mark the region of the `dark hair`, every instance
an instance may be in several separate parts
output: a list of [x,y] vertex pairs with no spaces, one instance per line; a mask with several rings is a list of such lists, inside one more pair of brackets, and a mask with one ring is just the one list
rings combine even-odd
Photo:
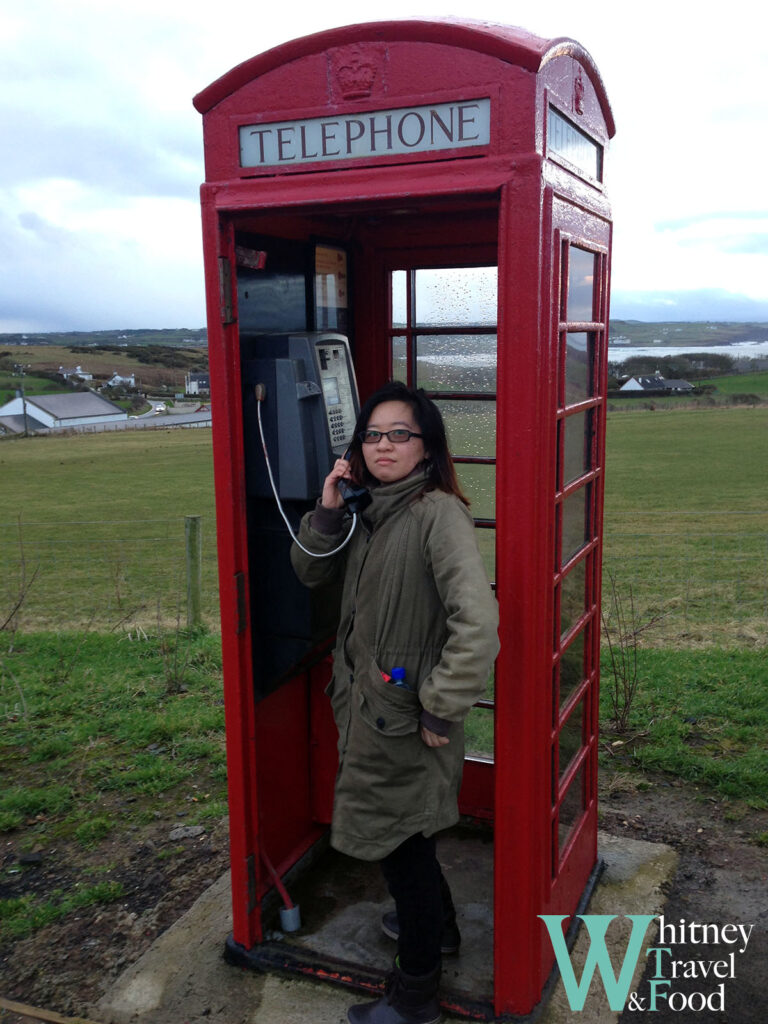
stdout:
[[370,485],[375,479],[368,473],[362,453],[362,444],[358,435],[366,429],[375,408],[384,402],[393,401],[404,402],[411,408],[428,456],[425,466],[427,470],[427,478],[424,491],[437,489],[455,495],[467,506],[471,503],[462,492],[449,451],[445,428],[439,408],[421,389],[411,389],[399,381],[390,381],[371,395],[362,405],[355,427],[355,434],[350,446],[350,464],[354,477],[363,484]]

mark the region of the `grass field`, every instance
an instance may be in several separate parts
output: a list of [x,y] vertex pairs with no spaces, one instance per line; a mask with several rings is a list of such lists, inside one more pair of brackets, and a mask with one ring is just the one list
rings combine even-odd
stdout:
[[[638,684],[625,730],[617,732],[613,729],[611,696],[612,680],[610,659],[605,649],[601,661],[600,719],[603,744],[600,757],[604,769],[620,774],[632,769],[666,773],[698,784],[732,800],[740,800],[755,808],[768,808],[768,690],[765,685],[765,650],[709,647],[705,650],[650,648],[638,650]],[[466,724],[467,750],[484,755],[493,753],[493,716],[489,710],[473,709]]]
[[124,617],[137,618],[146,625],[157,618],[158,601],[164,618],[173,618],[180,603],[186,601],[185,516],[201,515],[203,526],[203,608],[205,621],[215,626],[218,614],[211,435],[209,430],[165,430],[19,439],[0,443],[0,537],[0,608],[7,606],[19,589],[22,572],[28,578],[39,568],[23,609],[25,626],[83,626],[96,618],[99,628],[109,628]]
[[[0,899],[0,944],[21,938],[89,906],[108,904],[123,897],[122,884],[109,878],[121,845],[130,850],[131,836],[163,815],[190,825],[209,825],[226,817],[226,773],[220,653],[217,636],[166,634],[154,636],[70,633],[59,634],[33,633],[15,637],[14,650],[0,653],[0,831],[19,852],[70,850],[63,859],[81,873],[75,888],[44,895],[37,890]],[[156,856],[174,858],[180,851],[171,843]],[[10,859],[7,880],[19,871]]]
[[739,394],[756,394],[763,398],[768,397],[768,371],[724,376],[710,379],[706,382],[715,385],[718,392],[726,395]]
[[[24,610],[30,624],[84,625],[96,609],[102,621],[115,621],[142,605],[145,619],[154,615],[158,599],[171,615],[185,593],[184,516],[201,515],[204,541],[203,604],[206,621],[215,626],[218,615],[211,432],[170,430],[20,439],[0,443],[0,598],[6,605],[19,585],[21,551],[27,576],[40,567]],[[605,517],[605,563],[623,588],[631,584],[641,610],[664,614],[668,634],[716,632],[723,640],[736,622],[736,642],[765,630],[768,577],[768,410],[767,406],[651,412],[643,409],[608,415]],[[492,409],[480,402],[470,415],[448,422],[456,452],[477,449],[477,439],[486,433]],[[459,467],[476,515],[493,515],[493,473],[485,467]],[[493,531],[482,531],[480,541],[492,573]]]
[[634,413],[608,417],[605,515],[607,528],[613,528],[616,516],[631,516],[636,523],[650,522],[660,514],[670,517],[685,530],[692,523],[714,514],[722,517],[734,513],[766,512],[766,471],[768,467],[768,408],[699,409],[681,413],[638,410]]
[[768,407],[623,414],[608,417],[605,518],[605,565],[625,592],[630,584],[642,614],[662,614],[661,635],[675,638],[676,643],[714,639],[738,643],[766,637],[768,610],[768,509],[766,479],[768,468]]
[[[0,832],[20,849],[32,851],[65,845],[85,852],[95,865],[125,832],[150,820],[160,807],[175,809],[190,825],[223,818],[226,809],[211,436],[207,429],[18,439],[0,443],[0,624],[21,584],[39,569],[23,605],[17,633],[5,633],[0,655]],[[768,405],[760,407],[654,412],[639,409],[608,416],[604,560],[625,595],[631,585],[639,615],[665,616],[638,655],[639,682],[625,734],[611,733],[610,666],[604,650],[602,695],[603,761],[608,772],[644,768],[689,779],[727,799],[764,807],[768,785],[768,703],[764,670],[768,601],[768,517],[765,482],[768,465]],[[120,900],[121,890],[91,871],[74,897],[45,902],[25,897],[0,901],[0,936],[17,938],[88,905]],[[184,516],[203,518],[205,629],[190,633],[173,625],[184,596]],[[493,715],[478,708],[468,723],[468,749],[491,752],[493,744]],[[486,429],[487,406],[464,423],[451,423],[455,446],[474,444]],[[487,479],[466,480],[480,506],[494,499]]]
[[[638,670],[641,681],[631,711],[628,730],[612,748],[614,765],[630,764],[648,771],[663,771],[704,786],[728,798],[743,800],[754,807],[768,808],[768,690],[765,685],[765,650],[711,649],[701,650],[646,649],[638,652]],[[605,735],[610,735],[609,666],[604,656],[601,713]]]

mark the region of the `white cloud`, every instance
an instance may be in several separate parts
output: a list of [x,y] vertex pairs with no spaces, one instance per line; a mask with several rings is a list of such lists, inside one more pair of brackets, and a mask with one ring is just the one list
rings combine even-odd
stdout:
[[21,323],[25,329],[38,331],[130,327],[201,326],[204,322],[204,306],[200,219],[196,202],[163,198],[125,198],[120,205],[99,205],[91,192],[72,182],[48,182],[44,187],[19,190],[15,213],[2,212],[0,227],[0,331],[16,331]]
[[[234,0],[215,11],[180,0],[69,0],[31,0],[0,15],[0,126],[5,147],[0,169],[0,202],[4,230],[0,238],[0,326],[23,321],[55,328],[200,324],[204,318],[197,186],[203,177],[201,119],[192,106],[193,96],[236,64],[296,36],[353,22],[411,16],[410,1],[396,0],[368,5],[364,15],[348,0],[301,11]],[[715,288],[759,302],[766,294],[765,210],[757,209],[766,157],[765,125],[768,106],[763,81],[768,52],[760,11],[745,0],[733,0],[720,17],[706,17],[692,1],[649,0],[636,12],[619,11],[612,0],[576,5],[570,0],[519,0],[512,9],[500,0],[479,0],[472,12],[477,19],[516,23],[541,36],[572,36],[592,54],[605,82],[618,127],[608,160],[607,185],[615,220],[613,285],[617,294],[649,296],[677,289],[705,301]],[[424,0],[419,15],[445,16],[444,0]]]

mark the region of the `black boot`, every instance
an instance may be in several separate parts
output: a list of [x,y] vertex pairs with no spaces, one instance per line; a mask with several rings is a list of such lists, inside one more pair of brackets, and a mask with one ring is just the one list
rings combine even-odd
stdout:
[[437,998],[437,992],[441,971],[440,965],[428,974],[418,976],[405,974],[396,964],[386,982],[384,996],[373,1002],[352,1006],[347,1013],[349,1024],[439,1024],[442,1018]]

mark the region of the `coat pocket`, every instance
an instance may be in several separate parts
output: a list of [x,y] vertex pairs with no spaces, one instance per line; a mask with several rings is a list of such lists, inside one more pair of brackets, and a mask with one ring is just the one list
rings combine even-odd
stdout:
[[419,725],[419,718],[421,707],[417,695],[414,691],[397,686],[383,678],[380,670],[374,660],[371,659],[359,676],[359,707],[361,719],[371,728],[384,736],[404,736],[417,732]]

